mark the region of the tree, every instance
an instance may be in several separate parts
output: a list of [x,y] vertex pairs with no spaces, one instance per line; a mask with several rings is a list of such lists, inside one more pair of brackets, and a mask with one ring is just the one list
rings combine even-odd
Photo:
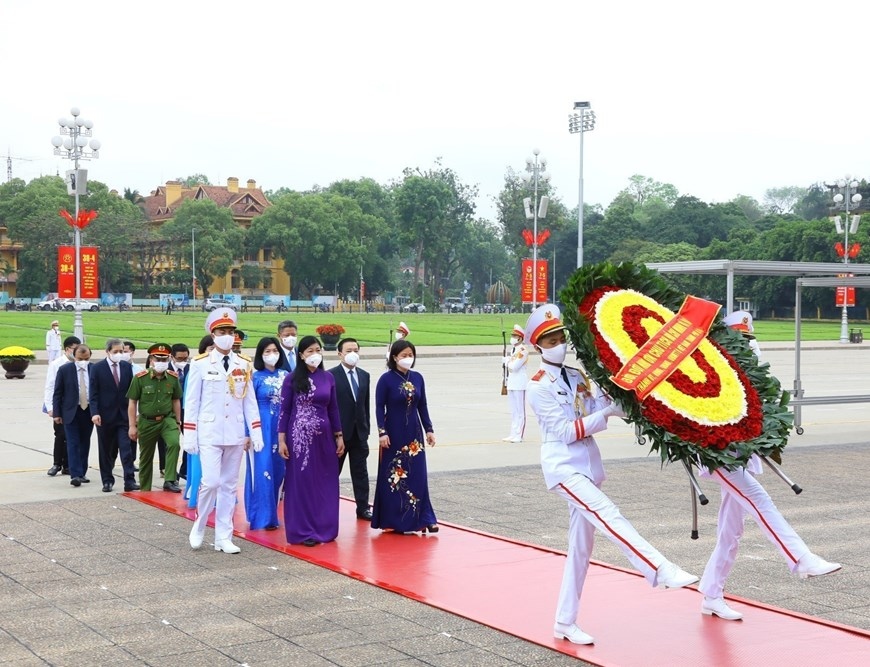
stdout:
[[729,202],[738,208],[749,222],[753,222],[764,216],[764,211],[758,201],[752,197],[745,195],[738,195]]
[[785,186],[783,187],[771,188],[765,191],[764,200],[764,206],[769,213],[778,214],[783,214],[792,213],[795,207],[802,199],[805,196],[806,190],[798,186]]
[[215,278],[226,275],[233,263],[241,257],[245,239],[245,231],[235,222],[229,209],[219,207],[214,201],[207,199],[185,201],[178,209],[174,218],[163,225],[160,231],[171,252],[175,253],[175,265],[180,266],[191,254],[191,230],[196,229],[196,278],[203,291],[204,298],[209,296],[208,288]]
[[198,185],[211,185],[208,177],[204,174],[200,173],[196,173],[183,178],[179,177],[174,180],[180,181],[185,188],[192,188]]
[[679,196],[677,188],[671,184],[658,182],[651,178],[639,174],[635,174],[629,178],[629,185],[624,191],[633,197],[638,205],[642,207],[653,200],[657,200],[663,203],[667,206],[673,205]]

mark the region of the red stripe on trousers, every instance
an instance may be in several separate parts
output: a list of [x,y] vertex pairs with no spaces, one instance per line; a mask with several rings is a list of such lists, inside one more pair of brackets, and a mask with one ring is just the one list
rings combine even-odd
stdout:
[[797,562],[797,559],[791,553],[776,533],[767,522],[762,514],[755,504],[723,475],[719,469],[715,472],[723,481],[731,489],[738,495],[746,500],[755,512],[758,518],[770,534],[780,546],[785,553],[792,562]]
[[614,536],[617,540],[623,544],[654,571],[658,569],[646,557],[635,549],[633,545],[616,532],[597,512],[593,510],[570,491],[564,484],[560,483],[559,485],[574,500],[587,511],[597,517],[599,521],[603,524],[609,533]]

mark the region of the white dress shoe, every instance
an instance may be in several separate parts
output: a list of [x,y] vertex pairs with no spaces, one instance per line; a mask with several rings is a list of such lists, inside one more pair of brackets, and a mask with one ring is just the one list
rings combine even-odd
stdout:
[[834,572],[842,568],[841,564],[829,562],[814,554],[810,553],[803,557],[799,562],[796,572],[800,578],[805,579],[809,577],[820,576]]
[[215,541],[215,551],[221,551],[225,553],[234,554],[240,553],[241,549],[229,540],[222,541]]
[[557,639],[564,639],[572,643],[580,645],[588,645],[594,643],[594,638],[581,630],[576,624],[568,624],[556,623],[554,626],[554,637]]
[[667,588],[681,588],[697,582],[700,578],[686,572],[670,561],[666,561],[657,569],[656,586]]
[[710,616],[714,615],[726,620],[740,620],[743,616],[742,614],[729,607],[723,597],[711,598],[705,596],[702,602],[701,609],[702,614]]
[[512,436],[508,436],[501,439],[504,442],[511,442],[512,438]]
[[189,541],[191,548],[195,550],[199,549],[202,545],[204,537],[204,533],[198,533],[195,528],[191,530],[189,537]]
[[512,443],[520,443],[523,441],[522,438],[518,437],[513,437],[508,440],[508,441]]

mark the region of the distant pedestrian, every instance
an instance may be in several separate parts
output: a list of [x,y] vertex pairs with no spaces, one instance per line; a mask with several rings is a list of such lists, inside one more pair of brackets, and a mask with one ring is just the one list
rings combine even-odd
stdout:
[[45,339],[45,346],[48,356],[48,362],[49,364],[59,357],[61,356],[62,347],[61,342],[61,334],[59,328],[59,322],[55,320],[51,322],[50,329],[46,332]]

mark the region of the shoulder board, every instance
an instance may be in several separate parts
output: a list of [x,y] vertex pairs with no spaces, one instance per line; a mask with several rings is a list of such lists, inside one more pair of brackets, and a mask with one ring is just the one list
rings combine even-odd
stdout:
[[142,377],[147,375],[151,372],[147,369],[146,369],[137,373],[135,377]]
[[248,362],[250,362],[253,360],[248,356],[246,355],[241,353],[237,353],[237,356],[242,359]]
[[538,381],[539,379],[545,375],[545,370],[541,369],[530,379],[533,381]]
[[197,355],[194,359],[194,360],[198,360],[203,359],[209,356],[209,352],[204,352],[201,354]]
[[166,373],[169,375],[177,378],[178,377],[178,373],[176,371],[167,369]]

